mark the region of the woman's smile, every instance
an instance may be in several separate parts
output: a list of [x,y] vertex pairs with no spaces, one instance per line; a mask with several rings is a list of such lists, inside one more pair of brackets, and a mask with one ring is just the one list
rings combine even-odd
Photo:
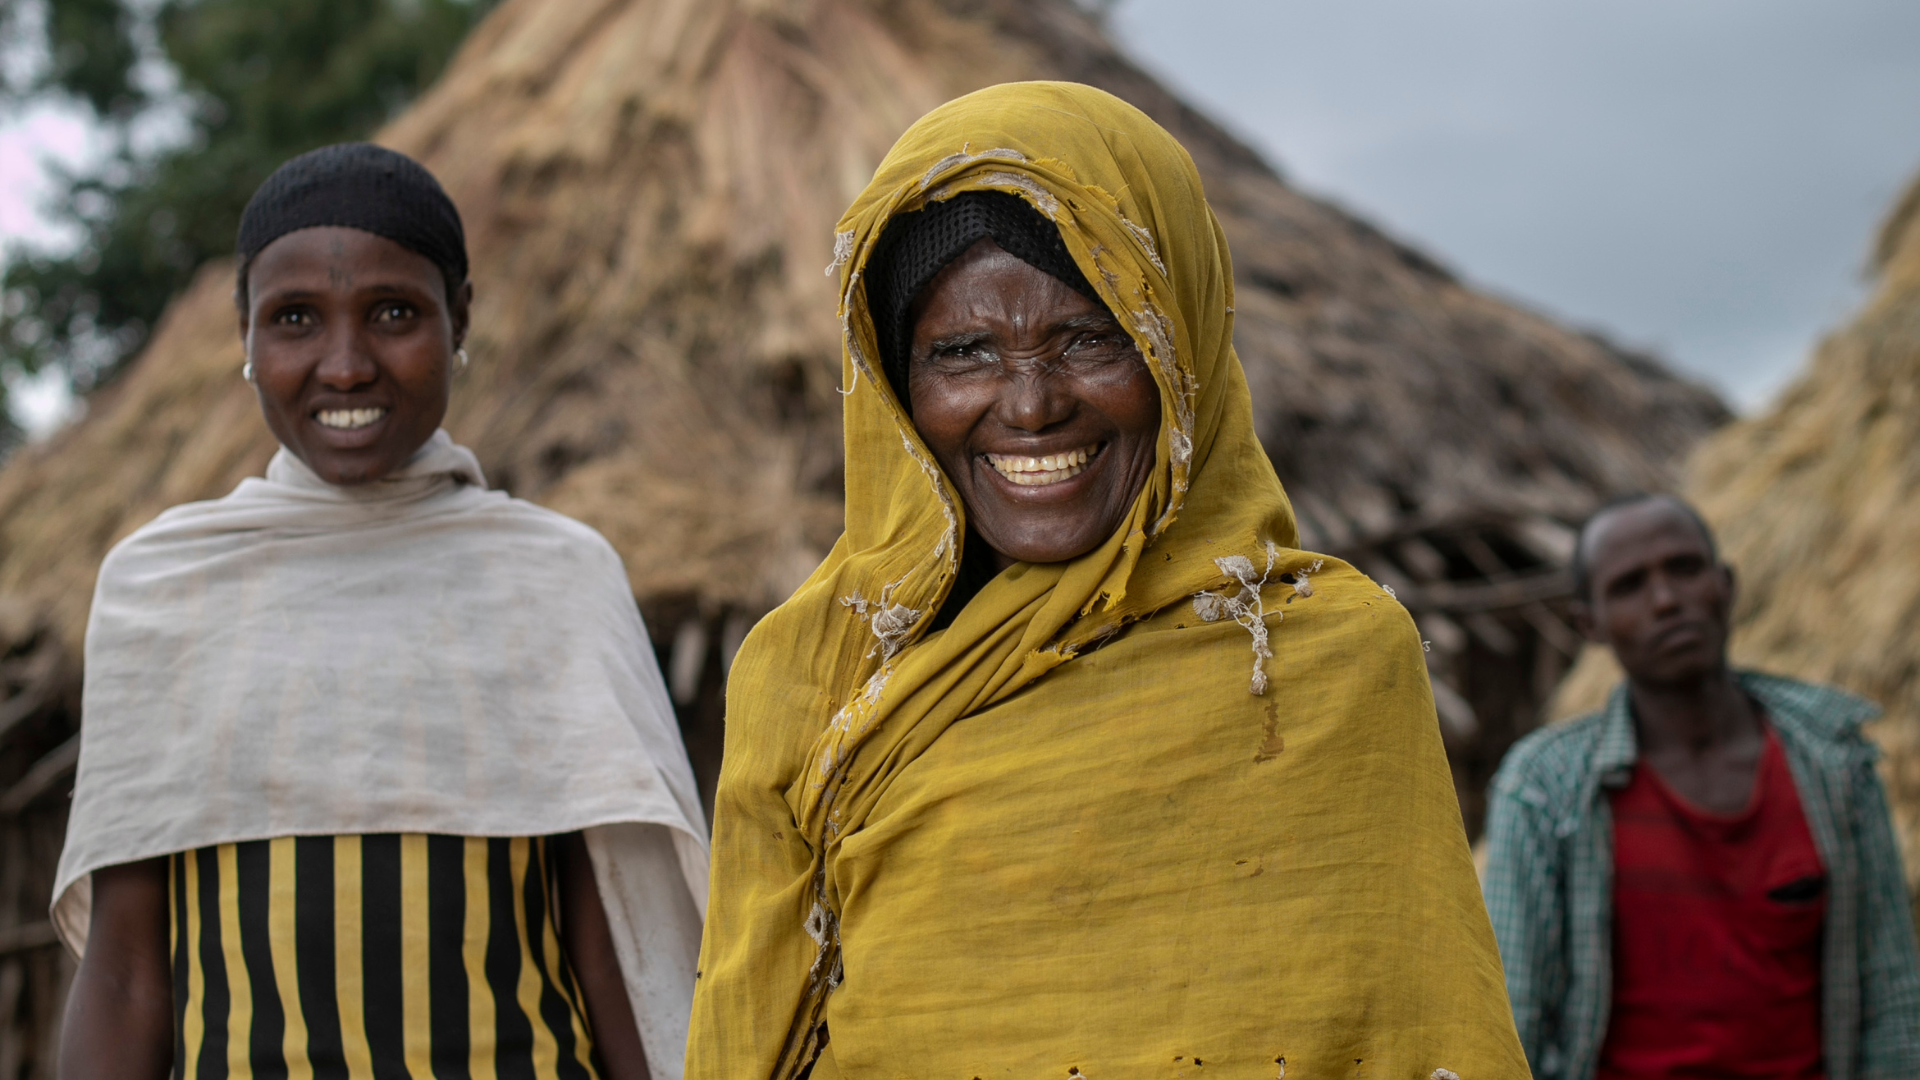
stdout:
[[395,413],[388,405],[347,405],[331,402],[308,410],[310,433],[305,445],[317,456],[352,454],[363,454],[375,449],[393,433]]
[[988,453],[980,456],[1007,482],[1025,488],[1049,488],[1086,473],[1091,459],[1096,458],[1105,444],[1097,443],[1090,446],[1039,456]]
[[382,406],[371,408],[331,409],[315,410],[314,419],[323,426],[336,430],[349,431],[363,429],[371,426],[385,417],[390,411]]

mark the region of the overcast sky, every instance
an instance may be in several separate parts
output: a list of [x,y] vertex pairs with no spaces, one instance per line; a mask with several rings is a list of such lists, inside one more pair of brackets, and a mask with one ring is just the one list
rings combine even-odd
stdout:
[[[1821,333],[1844,319],[1863,294],[1861,272],[1874,224],[1920,162],[1920,1],[1893,0],[1119,0],[1113,25],[1133,53],[1185,95],[1262,150],[1297,184],[1342,203],[1427,250],[1475,283],[1634,345],[1651,348],[1725,392],[1739,408],[1759,407],[1791,375]],[[32,117],[0,118],[0,240],[47,233],[32,209],[44,192],[36,157],[84,158],[85,129],[65,110],[41,109]]]
[[1762,405],[1796,369],[1820,335],[1844,319],[1864,295],[1862,272],[1873,228],[1920,163],[1920,2],[1894,0],[1121,0],[1113,16],[1120,37],[1151,69],[1264,152],[1295,183],[1345,205],[1417,244],[1482,286],[1661,354],[1723,391],[1742,409]]

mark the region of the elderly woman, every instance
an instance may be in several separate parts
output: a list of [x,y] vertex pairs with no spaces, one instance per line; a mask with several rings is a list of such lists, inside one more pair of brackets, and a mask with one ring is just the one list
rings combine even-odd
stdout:
[[845,331],[847,532],[811,580],[752,633],[731,670],[726,760],[719,788],[712,895],[687,1070],[702,1080],[761,1078],[1279,1076],[1510,1080],[1526,1077],[1439,737],[1416,628],[1393,597],[1348,566],[1300,550],[1289,504],[1255,435],[1247,386],[1233,347],[1229,256],[1191,160],[1166,132],[1124,102],[1083,85],[1035,83],[993,87],[936,109],[904,135],[843,221],[836,245]]
[[476,458],[439,429],[464,349],[472,293],[459,214],[433,177],[400,153],[346,143],[290,160],[255,193],[240,224],[238,297],[248,379],[281,449],[266,472],[220,500],[175,507],[116,546],[101,569],[87,641],[82,757],[52,914],[80,959],[60,1053],[63,1077],[679,1077],[708,861],[702,815],[662,682],[617,554],[579,522],[487,489]]

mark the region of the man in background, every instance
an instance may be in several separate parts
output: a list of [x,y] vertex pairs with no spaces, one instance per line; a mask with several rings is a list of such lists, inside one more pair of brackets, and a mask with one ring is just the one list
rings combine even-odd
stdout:
[[1859,731],[1876,707],[1842,691],[1730,668],[1725,656],[1736,583],[1698,513],[1671,496],[1635,496],[1607,505],[1585,524],[1576,547],[1574,620],[1587,639],[1610,646],[1627,676],[1601,711],[1535,732],[1513,747],[1492,784],[1485,888],[1519,1032],[1535,1075],[1543,1080],[1616,1080],[1691,1077],[1893,1080],[1920,1077],[1920,981],[1913,924],[1873,748]]

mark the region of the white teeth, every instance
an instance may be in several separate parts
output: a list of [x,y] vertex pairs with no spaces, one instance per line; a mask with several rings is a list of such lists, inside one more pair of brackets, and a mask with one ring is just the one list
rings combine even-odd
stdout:
[[1067,480],[1083,472],[1086,464],[1101,447],[1095,445],[1060,453],[1035,457],[1026,456],[987,454],[988,462],[1003,476],[1018,486],[1042,486]]
[[362,408],[357,409],[321,410],[314,415],[322,425],[337,429],[350,430],[369,426],[385,416],[388,410],[384,408]]

